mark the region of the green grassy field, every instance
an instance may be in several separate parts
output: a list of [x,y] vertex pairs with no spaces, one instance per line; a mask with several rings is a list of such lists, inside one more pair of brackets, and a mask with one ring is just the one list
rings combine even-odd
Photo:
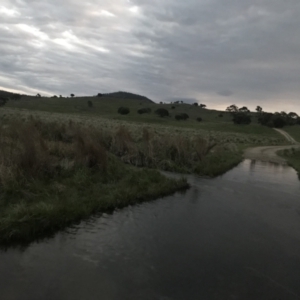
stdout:
[[[152,125],[153,124],[184,128],[199,129],[207,131],[230,132],[260,135],[270,137],[278,138],[280,135],[270,128],[261,126],[257,122],[254,116],[250,125],[233,125],[230,113],[213,110],[205,109],[193,105],[185,104],[157,104],[140,100],[120,99],[105,97],[85,97],[63,98],[39,98],[26,96],[17,101],[9,101],[6,107],[10,108],[25,109],[33,111],[38,111],[62,113],[72,114],[84,116],[94,117],[98,116],[112,120],[125,121]],[[166,108],[169,112],[171,116],[162,118],[153,113],[157,108]],[[174,116],[181,113],[187,113],[189,117],[188,121],[176,121]],[[118,107],[125,106],[130,109],[130,114],[126,115],[121,115],[117,113]],[[149,114],[138,114],[137,110],[144,107],[151,108],[152,112]],[[90,108],[86,102],[92,101],[94,107]],[[195,121],[199,117],[203,118],[202,122]],[[218,117],[221,113],[224,117]]]
[[287,126],[282,129],[284,130],[290,134],[296,141],[300,143],[300,127],[299,125],[296,125],[292,126]]
[[[184,104],[157,104],[146,101],[104,97],[62,98],[46,98],[24,97],[20,100],[9,101],[6,106],[0,109],[0,242],[29,241],[50,234],[92,214],[163,196],[188,187],[186,180],[171,180],[161,175],[157,170],[163,170],[196,174],[213,177],[224,173],[242,161],[242,150],[251,146],[287,144],[286,140],[271,128],[260,126],[255,120],[249,125],[233,125],[230,114],[222,112],[223,117],[219,117],[221,112]],[[162,118],[153,113],[159,108],[166,108],[171,116]],[[121,115],[116,112],[120,106],[130,107],[130,115]],[[186,112],[190,118],[185,121],[176,121],[174,115]],[[136,112],[141,108],[151,108],[152,113],[140,115]],[[92,101],[93,107],[88,107],[88,101]],[[195,120],[199,117],[203,118],[202,123]]]
[[[111,144],[111,136],[105,135],[98,129],[84,128],[78,124],[47,123],[30,117],[27,121],[14,118],[1,120],[0,127],[0,243],[29,242],[37,238],[42,238],[73,223],[89,217],[93,213],[105,212],[143,201],[155,199],[189,187],[185,179],[176,180],[165,177],[156,170],[137,168],[129,164],[125,164],[120,158],[107,151],[105,147]],[[116,153],[123,151],[128,154],[127,140],[120,136],[112,145]]]

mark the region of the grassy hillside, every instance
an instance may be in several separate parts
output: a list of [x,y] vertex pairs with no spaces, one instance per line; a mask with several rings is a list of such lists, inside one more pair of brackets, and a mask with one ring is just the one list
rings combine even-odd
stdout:
[[[147,101],[134,99],[126,99],[107,97],[85,97],[63,98],[39,98],[27,96],[18,101],[9,101],[6,106],[9,108],[13,108],[51,112],[86,115],[87,116],[100,116],[108,119],[151,124],[159,124],[165,126],[169,126],[185,128],[200,129],[209,131],[230,132],[261,135],[272,137],[279,137],[278,133],[274,132],[271,128],[260,126],[254,117],[251,125],[234,125],[230,113],[213,110],[205,109],[192,105],[186,104],[158,104]],[[171,116],[162,118],[158,116],[153,112],[159,108],[166,108]],[[175,114],[186,113],[189,115],[189,119],[185,121],[175,121]],[[125,106],[129,108],[131,112],[127,115],[121,115],[117,113],[118,107]],[[149,108],[153,111],[149,114],[137,114],[139,108]],[[88,101],[92,101],[93,107],[88,107]],[[201,117],[203,121],[198,123],[196,119]]]
[[287,126],[283,128],[283,129],[291,135],[296,141],[300,143],[300,127],[299,125],[295,125],[293,126]]

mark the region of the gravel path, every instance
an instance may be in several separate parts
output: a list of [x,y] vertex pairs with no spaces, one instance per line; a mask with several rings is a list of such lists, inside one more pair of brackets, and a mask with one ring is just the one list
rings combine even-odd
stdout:
[[244,154],[244,158],[253,160],[257,160],[281,164],[287,164],[286,160],[283,158],[277,155],[277,152],[281,150],[294,148],[299,147],[300,147],[300,144],[286,132],[280,129],[274,129],[278,132],[284,136],[289,142],[293,144],[294,145],[280,146],[267,146],[251,148],[245,150]]

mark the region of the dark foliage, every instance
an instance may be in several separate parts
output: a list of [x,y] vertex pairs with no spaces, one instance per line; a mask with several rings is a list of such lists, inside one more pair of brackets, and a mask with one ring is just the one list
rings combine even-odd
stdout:
[[223,114],[221,113],[217,116],[221,118],[223,117]]
[[196,102],[192,104],[195,106],[198,106],[198,103]]
[[93,106],[93,102],[90,100],[88,100],[87,105],[88,103],[88,107],[92,108]]
[[98,97],[102,97],[103,96],[102,93],[98,93],[97,96]]
[[180,113],[182,114],[177,114],[175,117],[175,119],[179,121],[180,120],[187,120],[189,118],[188,114],[184,113]]
[[236,124],[249,124],[251,123],[251,119],[250,115],[246,114],[248,113],[239,112],[238,113],[234,113],[233,116],[233,122]]
[[8,98],[1,96],[0,97],[0,107],[5,105],[8,100]]
[[170,108],[174,109],[177,107],[173,106]]
[[155,113],[161,117],[165,117],[170,115],[169,114],[168,110],[167,110],[163,108],[160,108],[156,110]]
[[206,108],[206,105],[204,104],[200,104],[200,108]]
[[73,98],[75,95],[74,94],[71,94],[69,95]]
[[142,108],[137,111],[139,114],[151,113],[151,108]]
[[201,117],[199,117],[196,119],[198,122],[202,122],[203,121]]
[[130,112],[129,108],[125,107],[121,107],[118,109],[118,113],[122,115],[126,115],[130,113]]

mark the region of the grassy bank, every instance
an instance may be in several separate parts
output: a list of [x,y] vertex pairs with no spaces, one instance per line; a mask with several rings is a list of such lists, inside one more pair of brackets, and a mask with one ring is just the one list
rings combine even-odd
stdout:
[[286,159],[289,165],[293,167],[298,173],[300,179],[300,149],[295,147],[289,150],[287,150],[279,151],[278,154]]
[[[300,149],[296,147],[289,150],[280,151],[278,154],[286,159],[290,166],[292,166],[298,173],[299,179],[300,177]],[[294,126],[288,126],[284,127],[284,130],[290,134],[299,144],[300,142],[300,126],[296,125]]]
[[[65,125],[51,124],[33,119],[26,121],[11,120],[1,124],[0,147],[0,243],[28,242],[52,233],[82,219],[89,217],[92,213],[108,211],[139,202],[158,198],[189,187],[185,179],[177,180],[167,178],[155,170],[138,169],[132,166],[124,164],[120,159],[106,150],[103,144],[104,137],[96,139],[96,132],[101,136],[100,132],[86,130],[73,124]],[[67,127],[69,135],[62,129]]]

